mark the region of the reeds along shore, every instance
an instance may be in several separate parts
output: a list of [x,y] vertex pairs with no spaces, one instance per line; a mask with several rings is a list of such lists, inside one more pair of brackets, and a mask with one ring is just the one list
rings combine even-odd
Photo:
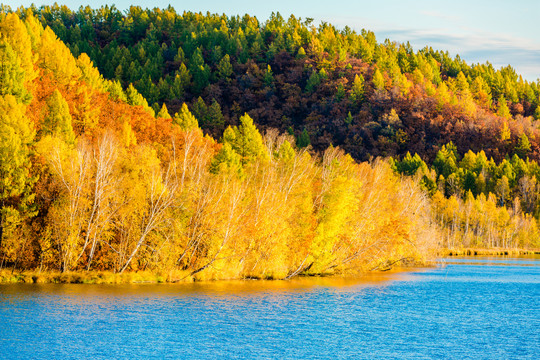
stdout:
[[540,255],[540,249],[510,249],[494,248],[490,249],[476,248],[449,249],[444,248],[439,251],[439,255],[444,257],[445,256],[512,256],[535,255]]
[[54,284],[155,284],[173,282],[172,280],[183,276],[183,282],[191,282],[195,279],[191,277],[185,277],[185,273],[173,272],[163,273],[146,271],[134,272],[126,272],[121,274],[105,271],[94,271],[88,272],[84,271],[64,272],[54,272],[48,271],[44,272],[34,271],[13,271],[9,269],[0,270],[0,284],[20,283],[35,284],[45,284],[49,283]]

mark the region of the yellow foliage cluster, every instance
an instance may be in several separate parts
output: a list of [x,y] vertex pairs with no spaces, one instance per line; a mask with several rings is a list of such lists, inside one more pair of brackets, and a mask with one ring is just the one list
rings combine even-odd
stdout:
[[515,200],[511,208],[497,206],[497,199],[495,195],[490,193],[487,197],[482,194],[475,198],[470,194],[463,200],[454,196],[446,198],[438,191],[433,198],[433,206],[434,216],[438,224],[444,229],[441,246],[450,249],[465,247],[482,248],[530,248],[534,249],[540,247],[540,233],[536,219],[530,215],[521,211],[519,199]]
[[54,246],[44,253],[45,267],[65,270],[86,269],[110,270],[116,272],[151,269],[158,271],[183,270],[184,275],[204,279],[227,278],[284,278],[303,273],[338,273],[372,269],[383,263],[402,259],[421,260],[434,253],[437,234],[429,222],[428,202],[415,184],[409,180],[396,178],[386,162],[358,164],[338,149],[330,147],[321,159],[313,158],[305,151],[293,151],[292,156],[279,156],[281,147],[291,146],[284,136],[268,134],[265,138],[267,156],[244,166],[242,176],[228,171],[210,173],[210,163],[216,152],[199,130],[179,131],[166,157],[160,159],[155,150],[147,145],[135,145],[129,152],[111,135],[105,135],[94,149],[81,143],[77,148],[69,150],[59,141],[49,141],[50,149],[43,152],[51,171],[51,179],[59,195],[49,211],[46,225]]
[[[13,45],[28,72],[22,81],[33,97],[28,106],[13,102],[12,110],[21,112],[19,128],[38,129],[32,142],[31,171],[35,180],[9,199],[21,209],[22,192],[33,192],[37,201],[23,213],[14,212],[15,206],[2,208],[2,225],[9,222],[11,226],[0,238],[0,265],[69,273],[75,270],[108,271],[118,273],[145,271],[168,274],[169,280],[241,278],[287,278],[300,274],[344,273],[384,267],[397,261],[422,261],[433,254],[438,237],[436,228],[430,221],[428,201],[413,181],[396,177],[387,162],[358,163],[338,149],[331,147],[320,158],[294,147],[294,139],[271,131],[262,137],[248,115],[242,116],[240,127],[230,128],[222,146],[203,134],[186,106],[175,116],[153,116],[138,103],[128,106],[120,96],[109,97],[104,90],[113,85],[104,82],[85,55],[76,60],[49,29],[44,29],[29,15],[25,24],[11,14],[0,21],[0,31],[29,44],[23,48]],[[7,101],[13,97],[7,94],[0,100]]]

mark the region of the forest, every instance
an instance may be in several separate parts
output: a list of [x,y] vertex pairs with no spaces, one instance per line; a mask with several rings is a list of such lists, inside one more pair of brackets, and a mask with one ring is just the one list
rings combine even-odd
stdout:
[[443,248],[540,248],[538,225],[540,184],[538,133],[540,83],[524,81],[510,66],[496,71],[490,64],[470,66],[457,57],[427,48],[414,52],[409,44],[378,43],[371,31],[339,30],[326,22],[315,28],[310,19],[283,18],[277,13],[262,24],[255,17],[175,12],[174,8],[146,10],[134,6],[124,13],[113,7],[69,9],[58,5],[0,10],[0,269],[69,272],[75,271],[150,272],[163,274],[167,281],[244,278],[285,279],[300,275],[342,274],[389,268],[393,263],[424,265]]
[[311,19],[304,20],[292,16],[285,21],[278,12],[263,23],[253,16],[229,16],[213,14],[178,13],[172,8],[147,10],[134,6],[123,13],[112,6],[93,10],[87,7],[74,12],[65,7],[55,6],[22,10],[31,11],[67,45],[75,57],[85,52],[106,79],[118,81],[125,90],[131,85],[145,98],[156,114],[164,103],[173,114],[185,103],[197,118],[203,131],[218,139],[227,125],[238,125],[240,116],[247,112],[261,129],[273,128],[295,135],[300,147],[310,144],[320,152],[330,145],[339,146],[360,162],[376,157],[403,156],[408,152],[417,153],[431,163],[442,146],[453,141],[459,154],[483,151],[496,162],[520,152],[518,147],[524,134],[531,145],[522,154],[539,161],[537,120],[540,116],[540,84],[525,81],[509,66],[496,71],[490,63],[469,65],[457,56],[453,58],[446,52],[426,48],[414,52],[410,45],[377,40],[372,31],[357,33],[348,28],[340,30],[325,22],[315,27]]

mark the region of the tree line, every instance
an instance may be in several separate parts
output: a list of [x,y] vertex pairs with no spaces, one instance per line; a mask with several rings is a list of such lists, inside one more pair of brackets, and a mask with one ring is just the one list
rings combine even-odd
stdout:
[[[413,157],[409,152],[401,160],[395,159],[390,160],[392,168],[395,172],[404,176],[414,177],[426,193],[430,194],[434,218],[445,231],[442,245],[448,248],[471,247],[490,248],[494,247],[507,248],[538,248],[540,244],[537,219],[540,211],[540,186],[538,182],[540,171],[538,163],[527,158],[523,159],[516,154],[511,158],[496,162],[482,151],[475,153],[470,151],[460,158],[454,144],[448,143],[438,152],[432,165],[428,166],[416,153]],[[525,136],[519,145],[526,150],[528,143]]]

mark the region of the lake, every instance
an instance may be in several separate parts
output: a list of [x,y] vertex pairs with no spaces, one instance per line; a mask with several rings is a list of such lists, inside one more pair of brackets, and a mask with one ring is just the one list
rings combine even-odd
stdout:
[[449,359],[536,359],[540,353],[540,256],[516,258],[444,258],[438,267],[405,272],[374,274],[359,278],[305,278],[288,281],[239,281],[183,284],[137,285],[22,284],[0,285],[0,359],[224,359],[228,358],[295,359]]

